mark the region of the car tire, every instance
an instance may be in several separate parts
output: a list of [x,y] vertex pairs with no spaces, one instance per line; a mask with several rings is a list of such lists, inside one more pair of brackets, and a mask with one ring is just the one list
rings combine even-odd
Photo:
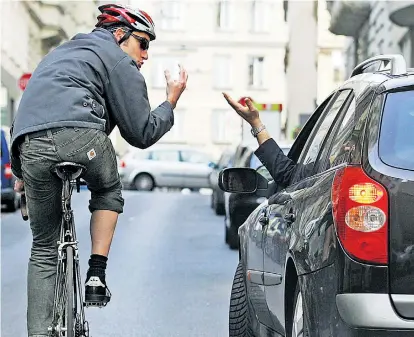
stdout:
[[18,194],[16,193],[13,199],[14,200],[8,200],[6,203],[6,210],[9,212],[15,212],[19,207],[20,203],[19,199],[20,199]]
[[151,175],[144,173],[142,173],[135,177],[133,184],[136,190],[141,191],[151,191],[154,189],[155,185],[154,179],[153,179]]
[[219,198],[215,197],[214,198],[213,208],[217,216],[218,215],[225,215],[225,207],[223,203],[219,203],[217,199]]
[[244,274],[244,270],[243,266],[240,261],[236,270],[233,282],[231,293],[229,311],[229,337],[252,337],[254,336],[251,330],[250,318],[249,311],[247,295],[246,284]]
[[290,321],[290,334],[287,335],[290,337],[309,337],[309,333],[307,325],[307,319],[306,309],[303,303],[303,299],[302,294],[300,290],[300,286],[298,281],[295,291],[293,301],[294,305],[293,306],[293,310],[292,315]]
[[228,244],[229,244],[229,240],[228,229],[225,223],[224,222],[225,236],[225,243]]
[[239,241],[238,232],[232,227],[231,227],[227,229],[227,238],[228,244],[230,249],[235,250],[237,250],[239,247]]

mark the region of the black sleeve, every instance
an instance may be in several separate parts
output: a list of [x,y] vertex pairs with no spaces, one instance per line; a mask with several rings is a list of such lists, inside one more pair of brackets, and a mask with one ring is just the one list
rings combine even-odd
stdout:
[[291,183],[292,178],[295,171],[296,165],[293,161],[286,156],[281,149],[274,140],[271,138],[259,146],[259,147],[255,152],[255,154],[267,169],[276,183],[281,185],[285,187]]

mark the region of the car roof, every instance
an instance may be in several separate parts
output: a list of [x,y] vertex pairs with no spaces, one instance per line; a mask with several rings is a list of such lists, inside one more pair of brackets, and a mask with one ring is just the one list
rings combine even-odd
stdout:
[[402,75],[391,75],[388,73],[382,72],[364,73],[351,77],[341,86],[335,91],[343,89],[353,89],[356,96],[358,97],[363,94],[368,86],[380,87],[379,93],[380,92],[391,90],[414,85],[414,69],[408,68],[406,74]]
[[386,90],[386,91],[405,87],[414,85],[414,72],[412,72],[405,76],[395,77],[393,77],[389,79],[383,83],[384,90]]

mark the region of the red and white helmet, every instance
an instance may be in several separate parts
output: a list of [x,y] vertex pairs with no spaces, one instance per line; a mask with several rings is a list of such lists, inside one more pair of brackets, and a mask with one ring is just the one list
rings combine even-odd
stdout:
[[106,28],[115,25],[123,24],[132,30],[147,33],[149,36],[151,41],[155,40],[156,36],[155,31],[155,27],[154,23],[152,19],[147,13],[143,11],[138,9],[134,9],[124,6],[113,4],[107,4],[98,7],[101,13],[97,18],[99,20],[95,27],[99,27]]

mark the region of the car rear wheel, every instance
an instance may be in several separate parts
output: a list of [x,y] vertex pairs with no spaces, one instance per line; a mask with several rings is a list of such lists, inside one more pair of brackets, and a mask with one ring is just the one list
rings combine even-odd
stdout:
[[155,185],[153,178],[148,174],[146,174],[142,173],[144,174],[139,174],[134,180],[134,186],[136,190],[141,191],[151,191],[154,189]]
[[239,244],[238,229],[232,225],[232,221],[230,216],[229,223],[229,227],[226,226],[226,220],[225,218],[226,237],[226,242],[229,246],[230,249],[235,250],[239,248]]
[[305,312],[305,308],[303,304],[303,300],[302,295],[300,289],[299,283],[297,283],[294,297],[294,301],[293,312],[291,320],[291,337],[309,337],[306,318]]
[[20,202],[20,198],[18,194],[16,192],[13,200],[8,200],[6,203],[6,210],[10,212],[14,212],[15,211],[19,208]]
[[[223,203],[219,203],[218,201],[218,197],[215,195],[213,199],[213,208],[217,216],[218,215],[225,215],[225,208]],[[214,191],[213,194],[214,196]]]
[[240,261],[236,270],[233,282],[230,301],[229,314],[229,337],[254,337],[253,333],[251,332],[251,328],[248,304],[246,286],[244,275],[244,270],[243,266]]

